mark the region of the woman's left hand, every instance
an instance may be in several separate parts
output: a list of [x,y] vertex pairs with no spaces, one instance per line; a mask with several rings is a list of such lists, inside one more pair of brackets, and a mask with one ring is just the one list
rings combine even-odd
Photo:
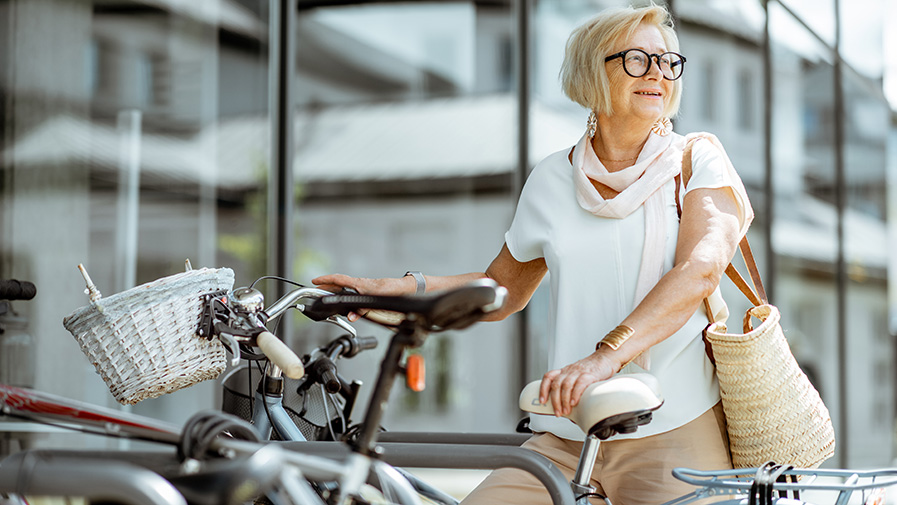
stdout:
[[589,385],[599,381],[609,379],[621,368],[619,363],[606,353],[596,352],[559,370],[551,370],[543,376],[540,388],[540,402],[544,404],[548,400],[550,400],[556,416],[566,416],[578,404],[582,394]]

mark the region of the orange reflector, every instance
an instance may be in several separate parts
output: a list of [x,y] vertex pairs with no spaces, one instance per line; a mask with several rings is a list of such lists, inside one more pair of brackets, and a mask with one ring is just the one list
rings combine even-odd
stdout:
[[422,392],[425,388],[425,374],[425,361],[423,356],[419,354],[412,354],[407,357],[405,368],[406,368],[406,382],[408,387],[415,392]]

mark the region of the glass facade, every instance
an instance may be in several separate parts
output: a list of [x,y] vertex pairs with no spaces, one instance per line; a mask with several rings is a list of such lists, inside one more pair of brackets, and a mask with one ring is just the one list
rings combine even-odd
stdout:
[[[87,301],[76,265],[83,263],[103,293],[109,294],[182,270],[184,264],[233,267],[239,286],[266,274],[286,275],[305,283],[318,274],[336,271],[364,277],[398,276],[411,269],[436,275],[483,270],[498,252],[513,214],[522,173],[543,157],[573,144],[582,135],[587,113],[562,95],[557,78],[569,30],[601,9],[629,3],[618,0],[575,0],[380,2],[298,2],[285,25],[294,27],[294,56],[287,79],[276,76],[277,28],[285,18],[265,0],[137,1],[11,0],[0,3],[0,277],[35,280],[40,294],[34,301],[16,304],[15,332],[0,333],[0,379],[109,406],[115,403],[60,321]],[[892,113],[881,89],[885,67],[882,17],[861,14],[883,9],[884,0],[843,1],[671,0],[683,52],[688,58],[678,132],[710,131],[720,138],[747,186],[757,217],[749,234],[773,304],[779,305],[794,353],[827,402],[839,433],[839,464],[883,466],[894,456],[893,306],[889,306],[887,228],[895,224],[889,214],[888,168],[894,169]],[[547,290],[540,288],[524,315],[433,338],[422,350],[431,364],[430,388],[418,395],[400,390],[386,426],[398,430],[510,432],[520,416],[515,400],[522,383],[540,378],[546,367]],[[217,407],[221,388],[213,380],[133,407],[134,411],[179,423],[199,408]],[[284,337],[300,351],[310,350],[336,334],[296,318]],[[371,384],[380,354],[371,351],[345,363],[347,374]],[[289,194],[287,231],[275,228],[275,195]],[[723,285],[735,321],[748,305],[731,285]],[[288,241],[286,267],[275,267],[277,233]],[[289,145],[288,171],[275,161],[277,145]],[[290,86],[291,103],[283,103],[275,92],[279,82]],[[289,139],[275,125],[279,111],[289,119]],[[362,333],[387,337],[383,330],[361,322]],[[267,295],[276,293],[273,281],[264,282]]]
[[[227,265],[246,277],[258,255],[265,255],[265,207],[267,138],[267,2],[164,2],[153,8],[142,2],[11,1],[0,4],[0,94],[0,151],[0,233],[2,277],[34,280],[40,294],[31,302],[14,304],[14,309],[29,322],[30,350],[14,366],[31,371],[27,381],[37,388],[106,405],[113,403],[102,381],[61,324],[64,316],[88,302],[77,266],[82,263],[104,295],[184,270],[187,258],[195,267]],[[192,414],[187,405],[211,405],[217,389],[211,382],[132,407],[135,412],[181,421]],[[0,352],[12,356],[10,347]],[[7,368],[0,375],[15,374]]]
[[[297,40],[295,177],[299,196],[295,211],[297,257],[294,275],[303,280],[334,271],[365,277],[399,276],[409,269],[440,275],[483,270],[500,249],[513,209],[518,140],[514,52],[515,18],[511,7],[459,2],[411,2],[322,8],[298,11]],[[391,412],[388,427],[413,430],[422,423],[437,431],[477,430],[477,422],[469,413],[480,412],[493,423],[515,426],[516,414],[494,398],[513,398],[520,374],[516,321],[476,326],[461,334],[438,335],[420,350],[431,365],[431,386],[421,393],[396,392],[404,397]],[[352,371],[371,384],[378,357],[373,354],[352,359]],[[298,338],[306,344],[333,337],[327,329],[301,325]],[[489,365],[495,373],[486,378],[477,373],[484,363],[475,356],[494,356]],[[369,324],[362,329],[380,336],[384,349],[389,333]]]

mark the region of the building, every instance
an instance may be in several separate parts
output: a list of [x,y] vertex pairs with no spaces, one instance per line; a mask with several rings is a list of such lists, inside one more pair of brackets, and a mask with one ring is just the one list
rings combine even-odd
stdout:
[[[581,135],[586,113],[561,96],[556,78],[568,32],[588,15],[623,2],[595,0],[428,2],[297,2],[293,75],[291,217],[289,232],[272,226],[271,211],[284,170],[270,155],[278,137],[271,44],[281,18],[264,0],[15,1],[0,6],[0,20],[7,34],[0,43],[2,185],[0,191],[0,276],[34,279],[42,295],[15,308],[28,320],[34,355],[0,377],[27,377],[40,389],[107,405],[114,403],[61,324],[62,317],[86,302],[76,264],[85,263],[103,293],[112,293],[180,270],[186,257],[196,265],[232,266],[241,285],[275,269],[277,253],[268,237],[287,237],[289,275],[303,281],[333,269],[363,276],[399,275],[410,268],[436,274],[483,269],[497,252],[512,215],[523,171],[548,153],[570,146]],[[679,131],[711,130],[721,138],[746,184],[758,215],[750,235],[773,300],[782,310],[794,352],[823,395],[839,430],[839,464],[881,466],[894,456],[893,303],[889,302],[888,171],[895,162],[885,146],[891,118],[882,90],[881,22],[790,2],[676,0],[672,2],[688,64]],[[525,316],[433,338],[425,350],[431,363],[431,388],[416,397],[399,391],[389,423],[393,428],[444,431],[508,431],[519,418],[514,399],[522,384],[544,374],[544,293],[539,292]],[[221,392],[210,382],[134,406],[134,411],[176,421],[184,421],[198,405],[214,407]],[[296,319],[288,338],[297,347],[310,348],[331,335]],[[375,355],[355,358],[352,369],[369,381],[378,360]],[[726,288],[734,315],[744,308],[736,291]],[[521,18],[531,27],[524,37],[518,29]]]

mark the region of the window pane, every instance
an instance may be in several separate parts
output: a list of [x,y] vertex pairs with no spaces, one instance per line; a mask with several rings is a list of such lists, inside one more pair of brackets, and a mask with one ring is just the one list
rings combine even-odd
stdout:
[[[0,276],[34,280],[41,296],[15,306],[27,317],[34,350],[42,359],[16,365],[32,372],[35,387],[73,398],[109,405],[114,403],[104,384],[60,322],[65,315],[88,302],[76,265],[83,263],[104,296],[183,270],[187,258],[194,267],[234,267],[238,282],[248,282],[258,258],[264,258],[267,133],[267,2],[247,0],[236,4],[208,0],[198,9],[150,7],[140,2],[74,2],[61,0],[0,5],[0,23],[9,28],[0,44],[0,92],[3,112],[0,116],[0,245]],[[209,382],[134,406],[133,411],[180,422],[198,409],[215,407],[216,385]]]
[[[419,270],[434,276],[484,270],[499,251],[516,202],[514,179],[517,168],[517,100],[513,61],[516,24],[510,6],[463,2],[389,3],[301,10],[298,14],[296,144],[294,169],[301,198],[296,211],[296,276],[304,282],[321,273],[337,271],[364,277],[400,276],[407,270]],[[416,395],[394,403],[386,423],[393,429],[411,429],[425,422],[434,430],[504,430],[517,424],[513,400],[520,386],[514,356],[518,338],[514,321],[473,326],[463,334],[432,342],[420,349],[431,365],[442,364],[437,386],[416,394],[397,387],[403,395]],[[372,385],[378,356],[354,358],[353,375]],[[329,336],[325,328],[298,324],[298,339],[310,347]],[[383,329],[365,327],[364,331],[384,336]],[[488,378],[477,371],[490,368]]]
[[[842,83],[844,94],[844,176],[845,180],[844,247],[848,280],[846,313],[849,343],[847,347],[848,387],[850,391],[863,391],[848,397],[848,412],[867,412],[863,415],[851,415],[849,419],[849,464],[869,466],[890,464],[892,451],[880,441],[892,439],[894,392],[892,380],[881,380],[880,370],[893,369],[893,343],[888,330],[888,299],[887,268],[890,252],[886,222],[887,210],[887,140],[891,111],[881,92],[881,16],[860,16],[843,9],[841,17],[844,55],[848,65],[844,69]],[[851,52],[878,40],[859,58]]]
[[710,122],[714,121],[717,115],[716,108],[716,101],[717,103],[716,93],[718,89],[718,85],[716,77],[716,66],[712,60],[704,62],[699,68],[700,73],[701,99],[701,119]]
[[[779,0],[779,3],[789,10],[795,16],[800,19],[823,40],[832,48],[835,43],[835,32],[836,24],[834,0]],[[854,9],[856,4],[851,0],[849,9]],[[849,3],[847,2],[841,2],[841,6]],[[874,11],[865,11],[867,15]],[[781,33],[780,36],[785,36],[785,33]],[[863,9],[855,9],[859,12]]]
[[842,56],[851,67],[866,78],[875,79],[880,79],[885,65],[883,36],[884,38],[883,22],[893,18],[888,17],[888,8],[894,8],[893,3],[885,0],[853,0],[849,2],[839,1],[840,11],[839,15],[841,28],[841,49]]
[[757,98],[758,94],[759,75],[755,72],[742,69],[739,73],[737,84],[737,125],[744,131],[751,131],[757,129],[758,116],[761,112]]

